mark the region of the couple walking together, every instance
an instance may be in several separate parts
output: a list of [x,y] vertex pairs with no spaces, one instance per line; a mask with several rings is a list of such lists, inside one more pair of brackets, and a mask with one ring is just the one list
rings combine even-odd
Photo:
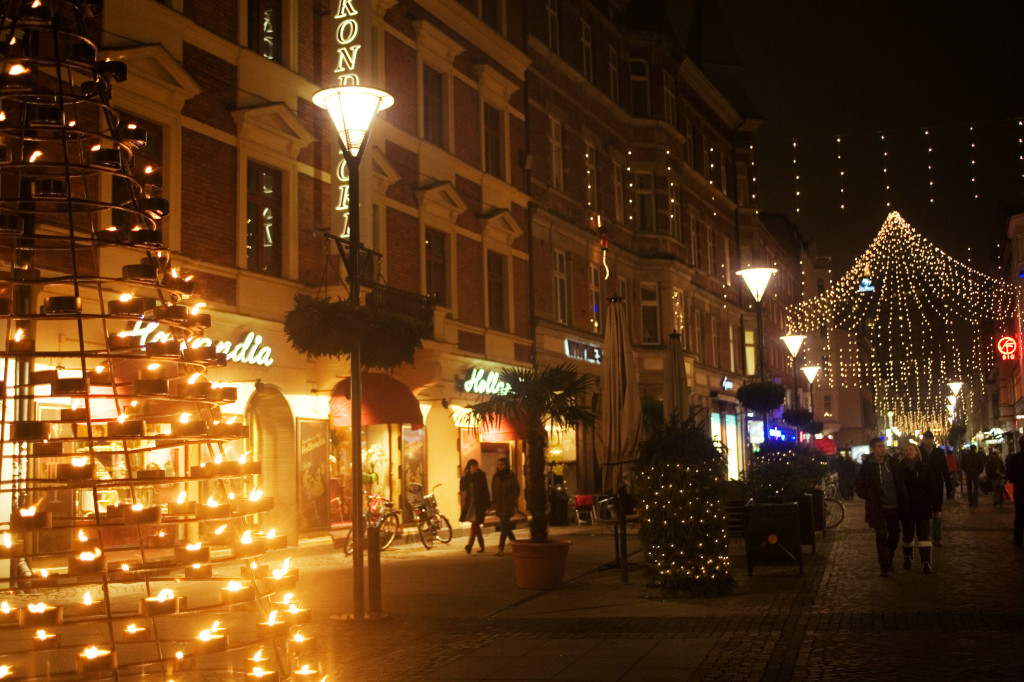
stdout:
[[497,471],[492,479],[491,490],[489,493],[486,474],[480,470],[476,459],[468,460],[465,473],[460,482],[460,495],[462,499],[460,521],[471,523],[470,534],[465,550],[467,554],[471,553],[475,539],[479,541],[478,554],[484,551],[482,528],[488,509],[493,507],[498,518],[500,531],[498,555],[503,555],[506,539],[515,540],[511,518],[515,512],[520,492],[520,487],[514,472],[510,471],[508,459],[503,457],[497,460]]
[[[875,530],[877,555],[882,577],[888,577],[894,569],[895,551],[900,542],[900,532],[902,528],[903,564],[905,569],[912,569],[914,544],[916,540],[923,572],[929,575],[932,571],[932,552],[931,527],[934,513],[940,529],[943,492],[943,480],[936,468],[922,459],[921,450],[914,444],[906,444],[901,451],[902,459],[897,460],[887,453],[883,439],[876,437],[870,441],[870,455],[861,468],[856,484],[857,495],[865,500],[865,517],[868,524]],[[925,445],[933,443],[930,432],[926,432],[924,440]]]

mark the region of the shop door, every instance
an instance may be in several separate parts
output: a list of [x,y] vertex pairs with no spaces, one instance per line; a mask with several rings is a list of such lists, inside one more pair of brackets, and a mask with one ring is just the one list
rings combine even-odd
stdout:
[[297,539],[298,523],[297,486],[298,478],[294,419],[286,398],[276,389],[265,385],[250,398],[246,413],[246,419],[250,426],[250,448],[256,460],[261,461],[261,473],[259,484],[266,494],[274,498],[274,509],[261,519],[261,525],[276,529],[279,534],[286,534],[292,543]]

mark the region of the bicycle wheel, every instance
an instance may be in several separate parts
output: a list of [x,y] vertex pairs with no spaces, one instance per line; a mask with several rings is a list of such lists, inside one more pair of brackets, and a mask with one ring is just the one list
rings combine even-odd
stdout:
[[448,544],[452,541],[453,535],[452,526],[446,517],[441,514],[436,515],[435,538],[444,544]]
[[351,528],[350,528],[344,538],[342,545],[343,552],[345,556],[349,556],[353,553],[352,536],[352,532]]
[[393,542],[398,533],[400,522],[399,515],[395,512],[391,511],[384,514],[381,520],[379,528],[379,533],[380,549],[387,549]]
[[830,497],[824,499],[825,507],[825,519],[826,527],[830,529],[835,528],[840,525],[844,518],[845,514],[845,508],[839,500]]
[[429,550],[433,545],[435,533],[432,520],[424,516],[420,516],[418,520],[418,528],[420,539],[424,547]]

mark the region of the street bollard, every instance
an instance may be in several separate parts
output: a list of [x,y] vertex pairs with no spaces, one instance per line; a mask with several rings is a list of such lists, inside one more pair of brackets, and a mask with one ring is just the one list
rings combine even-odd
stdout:
[[367,579],[369,594],[369,617],[373,618],[382,616],[381,597],[380,545],[380,532],[376,524],[370,524],[367,529]]

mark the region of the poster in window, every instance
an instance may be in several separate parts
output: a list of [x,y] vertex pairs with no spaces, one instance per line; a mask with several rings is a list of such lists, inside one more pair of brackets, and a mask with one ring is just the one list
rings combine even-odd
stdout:
[[327,420],[297,419],[297,425],[299,460],[298,472],[299,478],[299,531],[328,528],[330,524],[329,509],[329,436]]

